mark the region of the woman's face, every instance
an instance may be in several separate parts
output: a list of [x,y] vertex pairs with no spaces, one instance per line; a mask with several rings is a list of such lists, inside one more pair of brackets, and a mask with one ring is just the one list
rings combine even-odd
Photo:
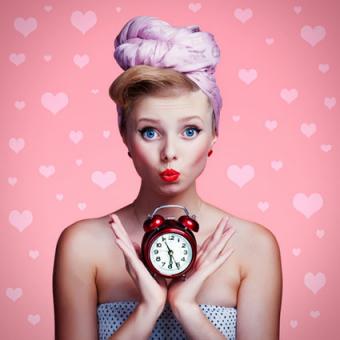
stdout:
[[[208,98],[201,90],[194,92],[183,91],[175,96],[147,96],[138,102],[127,119],[127,131],[123,139],[130,152],[137,172],[141,177],[143,185],[163,194],[173,194],[189,187],[202,172],[206,164],[208,152],[217,139],[212,129],[212,109],[208,102]],[[168,167],[169,162],[169,167],[180,173],[178,180],[171,182],[167,182],[160,177],[159,173]]]

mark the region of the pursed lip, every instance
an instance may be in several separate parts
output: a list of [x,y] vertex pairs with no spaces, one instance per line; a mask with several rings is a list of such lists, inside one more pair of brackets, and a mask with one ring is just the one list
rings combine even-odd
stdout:
[[160,176],[170,176],[179,175],[180,173],[173,169],[167,169],[159,173]]

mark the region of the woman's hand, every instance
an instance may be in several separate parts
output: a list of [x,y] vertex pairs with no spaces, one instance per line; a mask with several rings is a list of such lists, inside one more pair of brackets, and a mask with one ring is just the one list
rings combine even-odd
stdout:
[[167,292],[167,286],[164,278],[158,277],[154,278],[149,272],[141,260],[141,253],[140,246],[136,243],[131,241],[119,218],[115,213],[111,215],[113,221],[110,221],[115,237],[115,241],[116,243],[123,253],[125,261],[126,268],[128,272],[142,296],[142,300],[141,303],[143,303],[150,307],[155,306],[158,308],[162,308],[166,302]]
[[204,242],[198,251],[195,263],[193,268],[185,281],[179,279],[173,280],[168,288],[168,298],[169,304],[173,307],[183,306],[197,304],[196,298],[205,280],[221,266],[229,257],[232,253],[233,249],[226,246],[228,241],[235,232],[233,228],[228,228],[228,217],[224,216],[219,223],[215,230]]

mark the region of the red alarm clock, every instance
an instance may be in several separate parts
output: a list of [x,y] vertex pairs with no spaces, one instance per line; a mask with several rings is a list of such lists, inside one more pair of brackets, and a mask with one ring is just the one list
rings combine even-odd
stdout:
[[[143,225],[145,233],[142,242],[141,248],[143,261],[152,275],[157,274],[166,278],[175,278],[180,277],[185,278],[185,276],[190,270],[195,262],[197,251],[197,245],[195,237],[193,233],[199,231],[199,224],[195,219],[195,215],[190,216],[188,211],[185,207],[178,205],[163,205],[156,208],[152,214],[148,216]],[[173,218],[165,218],[159,214],[155,214],[158,210],[167,207],[177,207],[183,209],[187,215],[183,215],[177,220]]]

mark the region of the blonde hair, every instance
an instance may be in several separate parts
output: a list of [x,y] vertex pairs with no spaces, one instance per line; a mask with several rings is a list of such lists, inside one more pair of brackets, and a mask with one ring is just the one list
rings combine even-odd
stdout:
[[[161,68],[145,65],[138,65],[128,69],[121,74],[114,80],[109,89],[110,98],[116,103],[119,115],[121,115],[119,122],[119,130],[121,135],[126,134],[126,126],[127,118],[137,102],[144,97],[148,95],[162,95],[169,96],[173,95],[180,90],[185,90],[194,92],[200,90],[199,86],[182,73],[173,69],[167,68]],[[215,119],[213,119],[213,131],[215,131]],[[207,101],[211,107],[210,99],[207,96]]]

